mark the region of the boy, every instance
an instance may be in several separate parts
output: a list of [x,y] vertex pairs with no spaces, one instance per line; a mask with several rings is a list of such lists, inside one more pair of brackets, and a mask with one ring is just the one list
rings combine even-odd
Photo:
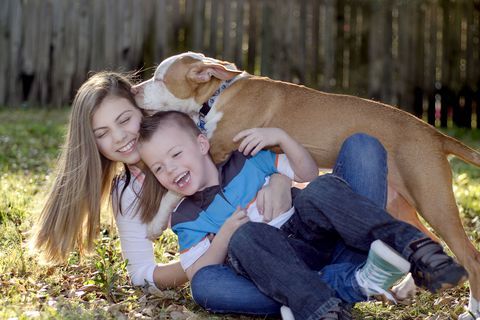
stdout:
[[[415,273],[417,283],[433,291],[455,285],[466,278],[465,270],[444,253],[441,248],[412,226],[396,220],[364,198],[352,192],[344,181],[333,175],[317,178],[317,166],[306,150],[280,129],[266,128],[245,130],[235,137],[235,141],[242,140],[238,152],[234,152],[228,160],[217,168],[208,154],[209,146],[207,138],[200,133],[188,116],[172,111],[158,113],[143,120],[140,133],[140,152],[142,159],[163,187],[186,196],[172,215],[172,228],[178,235],[181,253],[181,262],[190,280],[201,267],[224,262],[228,249],[230,265],[238,272],[250,278],[260,290],[280,302],[289,306],[298,319],[327,317],[331,315],[344,319],[348,318],[335,294],[313,270],[318,270],[328,261],[337,242],[344,241],[347,245],[365,252],[375,239],[383,240],[409,258]],[[411,264],[386,245],[380,245],[362,268],[350,269],[343,281],[357,284],[351,288],[361,290],[365,296],[383,293],[395,280],[408,271]],[[255,195],[268,177],[275,172],[280,172],[300,182],[314,180],[295,200],[295,207],[268,223],[281,229],[280,231],[263,224],[245,223],[249,220],[261,222],[261,217],[255,209]],[[279,145],[285,154],[276,155],[262,148]],[[386,249],[388,253],[380,263],[375,262]],[[328,198],[335,198],[339,204],[332,203]],[[241,226],[243,232],[232,233]],[[261,230],[253,236],[252,230]],[[268,245],[262,242],[270,239]]]

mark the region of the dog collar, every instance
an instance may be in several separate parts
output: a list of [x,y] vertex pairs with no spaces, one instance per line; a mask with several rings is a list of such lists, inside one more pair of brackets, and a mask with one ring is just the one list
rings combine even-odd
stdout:
[[228,80],[222,81],[222,82],[218,88],[209,99],[205,102],[203,104],[199,112],[199,119],[197,125],[197,127],[203,132],[201,133],[206,133],[205,123],[206,124],[205,118],[212,108],[219,95],[232,84],[237,80],[238,76],[238,75]]

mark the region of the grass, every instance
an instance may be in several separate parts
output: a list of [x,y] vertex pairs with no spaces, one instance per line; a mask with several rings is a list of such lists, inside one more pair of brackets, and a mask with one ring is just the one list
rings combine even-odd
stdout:
[[[0,319],[182,319],[252,319],[244,316],[210,314],[197,307],[191,298],[188,286],[174,290],[165,290],[158,296],[151,295],[141,289],[129,285],[124,262],[121,258],[118,239],[106,213],[95,252],[90,256],[81,258],[73,252],[65,266],[47,267],[39,264],[34,254],[25,248],[28,233],[42,203],[63,138],[68,117],[68,109],[53,110],[33,109],[26,110],[0,109],[0,242]],[[380,302],[358,303],[354,310],[355,319],[455,319],[461,312],[468,299],[468,286],[463,286],[437,296],[423,292],[417,296],[414,303],[408,306],[384,304]],[[480,170],[455,159],[451,163],[454,171],[454,188],[467,231],[476,244],[480,243],[480,204]],[[166,233],[155,247],[158,261],[165,262],[176,258],[176,240],[172,233]],[[479,146],[480,131],[450,130],[448,134],[458,137],[474,148]]]

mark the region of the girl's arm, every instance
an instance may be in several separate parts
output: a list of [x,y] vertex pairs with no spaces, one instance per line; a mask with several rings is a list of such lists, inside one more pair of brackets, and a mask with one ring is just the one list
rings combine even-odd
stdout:
[[175,261],[167,264],[160,264],[155,267],[153,274],[153,280],[157,288],[161,289],[175,287],[183,284],[189,280],[179,261]]
[[249,219],[245,211],[237,208],[237,210],[227,219],[213,239],[210,245],[203,255],[185,270],[188,278],[191,280],[197,271],[206,266],[210,265],[223,263],[226,259],[229,241],[236,229],[245,223],[249,221]]
[[[117,199],[115,190],[113,199],[115,218],[121,244],[122,254],[124,259],[128,260],[127,270],[133,285],[139,286],[143,286],[146,280],[149,284],[154,284],[159,288],[163,288],[181,285],[187,281],[187,277],[181,266],[179,261],[166,264],[157,264],[155,261],[153,242],[147,239],[147,226],[142,222],[139,214],[135,215],[136,193],[128,186],[121,199]],[[122,201],[122,206],[123,214],[119,212],[118,200]],[[121,181],[118,186],[119,190],[123,189],[123,184]]]
[[242,131],[235,136],[233,140],[236,142],[242,140],[239,146],[238,150],[245,155],[251,154],[253,156],[265,147],[274,146],[279,146],[287,157],[295,175],[295,181],[300,182],[307,182],[312,180],[318,176],[318,167],[313,159],[307,150],[284,131],[278,128],[253,128]]

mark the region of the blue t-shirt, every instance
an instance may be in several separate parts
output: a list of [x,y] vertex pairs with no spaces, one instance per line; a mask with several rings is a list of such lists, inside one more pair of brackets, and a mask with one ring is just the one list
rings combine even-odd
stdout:
[[[171,220],[172,230],[177,234],[180,248],[180,258],[182,266],[185,270],[194,263],[208,249],[210,242],[207,236],[211,234],[216,234],[224,223],[235,211],[237,207],[246,208],[250,221],[262,221],[262,217],[256,208],[256,197],[258,192],[273,173],[281,173],[293,179],[293,171],[285,155],[263,150],[253,156],[245,156],[237,151],[233,152],[228,160],[218,166],[220,181],[220,185],[209,187],[190,196],[184,198],[174,211]],[[286,221],[293,213],[293,208],[273,221],[273,225],[278,227]]]

